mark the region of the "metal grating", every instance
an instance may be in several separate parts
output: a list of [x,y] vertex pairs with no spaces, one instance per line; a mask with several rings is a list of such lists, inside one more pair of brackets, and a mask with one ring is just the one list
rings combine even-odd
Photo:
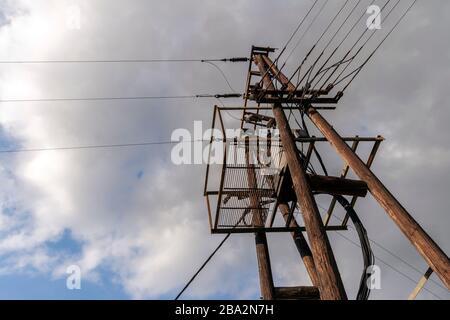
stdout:
[[238,228],[261,227],[266,225],[267,218],[271,208],[274,205],[276,196],[276,184],[279,178],[280,168],[283,160],[281,144],[276,140],[268,142],[255,137],[252,139],[235,139],[227,144],[227,163],[224,167],[224,174],[223,183],[220,193],[217,218],[217,228]]

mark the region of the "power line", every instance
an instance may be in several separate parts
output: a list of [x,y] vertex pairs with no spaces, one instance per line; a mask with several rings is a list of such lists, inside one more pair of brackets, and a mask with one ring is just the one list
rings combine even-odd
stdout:
[[359,289],[357,295],[357,300],[368,300],[370,294],[371,288],[367,284],[367,282],[370,277],[367,272],[368,268],[375,264],[375,257],[372,249],[370,245],[370,241],[367,235],[367,231],[359,217],[353,207],[347,199],[343,196],[339,195],[340,196],[336,196],[337,201],[346,211],[352,221],[359,238],[363,256],[364,266],[363,272],[361,276]]
[[[404,273],[388,263],[377,256],[375,256],[376,260],[380,261],[387,266],[415,284],[418,282],[409,276]],[[396,255],[385,248],[380,244],[369,238],[368,238],[370,242],[374,243],[376,245],[389,253],[400,260],[408,266],[414,270],[421,274],[420,271],[416,268],[412,266]],[[356,246],[360,247],[361,246],[349,238],[340,233],[341,232],[336,232],[336,234],[337,234],[349,242]],[[443,300],[442,297],[441,297],[425,287],[424,286],[424,290],[425,290],[436,297],[442,300]],[[333,215],[332,217],[342,222],[343,220]],[[319,207],[324,210],[328,210],[322,206],[318,204],[318,208]],[[354,229],[351,225],[349,228]],[[442,286],[438,284],[439,286],[443,288]]]
[[183,288],[178,294],[175,298],[174,300],[178,300],[179,298],[190,285],[209,262],[217,252],[223,245],[228,239],[230,237],[231,233],[228,233],[215,249],[200,267],[197,271],[186,284]]
[[[179,298],[191,284],[205,267],[209,263],[213,257],[228,239],[232,233],[228,233],[216,248],[204,262],[196,272],[190,279],[176,297],[175,300],[178,300]],[[406,278],[416,284],[416,281],[407,275],[391,265],[380,258],[376,256],[376,259],[380,261],[387,266],[398,273],[402,275]],[[340,236],[357,247],[361,246],[349,238],[345,236],[339,232],[335,232]],[[424,286],[424,290],[441,300],[443,300],[441,297],[425,287]]]
[[[363,237],[365,237],[366,241],[373,243],[401,261],[412,269],[417,272],[422,276],[422,272],[412,265],[399,257],[395,254],[378,243],[368,237],[365,230],[363,232]],[[418,282],[407,275],[385,261],[371,253],[378,260],[415,284]],[[352,212],[347,209],[352,208],[343,196],[337,200],[343,205],[349,215],[352,216]],[[362,246],[353,241],[347,237],[338,232],[337,234],[353,244],[358,247],[363,249]],[[424,286],[424,290],[425,290],[434,296],[442,300],[441,297],[425,287]],[[351,226],[347,226],[350,228],[357,231],[359,236],[361,237],[360,232],[362,231]],[[334,215],[331,217],[343,223],[343,220]],[[316,205],[323,210],[328,211],[328,210],[319,204]],[[440,288],[447,289],[435,281],[432,282],[436,283]],[[326,171],[325,166],[324,169],[325,175],[328,175]],[[320,160],[318,151],[316,154]],[[370,245],[366,244],[368,247],[370,250]],[[304,127],[307,131],[305,123]],[[352,221],[355,222],[352,217]],[[357,226],[355,223],[355,227]],[[359,291],[358,294],[359,297]]]
[[353,77],[351,79],[346,85],[343,89],[342,91],[345,91],[348,87],[354,80],[360,72],[364,67],[371,59],[381,46],[387,39],[398,26],[405,17],[413,7],[416,4],[417,0],[414,0],[404,13],[402,15],[396,23],[388,33],[382,40],[369,56],[363,63],[361,66],[356,69],[357,70]]
[[79,101],[101,101],[124,100],[152,100],[175,99],[185,99],[208,98],[238,98],[242,96],[241,94],[237,93],[232,93],[230,94],[208,94],[186,95],[158,96],[140,96],[118,97],[88,97],[66,98],[52,98],[30,99],[1,99],[0,103],[31,102],[56,102]]
[[[310,51],[314,50],[325,35],[341,13],[346,6],[349,1],[350,0],[346,0],[342,6],[340,8],[336,14],[317,40],[313,46],[313,49]],[[325,52],[326,49],[328,45],[322,50],[322,51],[317,58],[308,71],[308,73],[312,73],[312,72],[314,68]],[[309,77],[308,75],[307,84],[309,81]]]
[[301,27],[313,9],[316,5],[318,1],[319,0],[315,0],[315,1],[306,14],[302,19],[296,28],[293,32],[290,37],[286,43],[283,47],[281,51],[276,60],[277,62],[281,55],[283,54],[287,47],[290,43]]
[[[306,85],[310,85],[315,80],[317,76],[328,61],[333,57],[336,52],[345,40],[350,34],[353,30],[354,28],[360,20],[364,16],[365,12],[363,14],[348,32],[344,38],[333,51],[322,67],[316,74],[310,82],[310,76],[309,76],[308,77]],[[331,42],[330,41],[325,47],[321,53],[319,55],[313,64],[308,70],[309,75],[311,74],[315,66],[321,59],[327,48]],[[337,17],[337,14],[331,23],[330,23],[325,31],[327,31]],[[301,83],[306,76],[307,75],[305,75],[300,82],[296,85],[297,89]],[[322,38],[323,37],[325,33],[322,34],[322,35],[316,43],[315,47]],[[337,34],[336,32],[331,39],[331,41],[332,41]],[[348,55],[353,48],[345,55],[343,59]],[[345,25],[347,19],[349,18],[351,14],[350,14],[344,22]],[[362,36],[361,37],[366,33],[364,32]],[[343,5],[345,6],[347,2]],[[342,6],[341,10],[341,12],[343,8]],[[323,76],[324,75],[322,75],[321,80]],[[359,3],[358,1],[357,6]],[[313,90],[315,87],[314,85]],[[390,0],[388,0],[389,3]]]
[[127,59],[105,60],[6,60],[0,61],[0,64],[61,64],[84,63],[175,63],[198,62],[246,62],[250,59],[246,57],[232,57],[234,58],[210,59]]
[[[250,60],[246,57],[232,57],[234,58],[212,59],[139,59],[105,60],[27,60],[5,61],[0,61],[0,64],[36,64],[67,63],[138,63],[143,62],[148,63],[171,62],[197,62],[206,63],[214,67],[221,75],[232,92],[236,92],[224,72],[216,63],[219,62],[245,62]],[[217,94],[213,95],[209,94],[185,95],[163,96],[149,96],[127,97],[100,97],[78,98],[55,98],[33,99],[8,99],[0,100],[0,103],[19,102],[45,102],[68,101],[92,101],[115,100],[138,100],[161,99],[178,99],[201,98],[237,98],[243,96],[240,94],[234,93],[232,94]]]
[[[384,251],[395,257],[406,265],[408,266],[422,276],[423,276],[423,271],[421,271],[416,267],[410,263],[400,257],[391,251],[384,247],[382,245],[371,239],[370,240],[371,242]],[[433,282],[436,285],[445,290],[449,290],[435,280],[430,278],[429,281]]]
[[[396,254],[385,247],[381,244],[374,240],[370,238],[369,237],[369,241],[390,255],[396,258],[416,272],[420,275],[422,276],[423,272],[413,265]],[[441,288],[445,290],[447,290],[445,287],[435,280],[433,279],[429,279],[429,280]],[[336,216],[332,217],[339,221],[342,222],[344,220]],[[351,225],[347,226],[351,229],[354,229]],[[326,209],[320,206],[323,210],[327,210]]]
[[[340,26],[328,42],[324,49],[325,50],[327,49],[341,30],[347,22],[352,15],[355,10],[359,5],[361,1],[362,0],[359,0],[344,20]],[[330,55],[328,59],[324,62],[322,66],[313,79],[313,81],[315,77],[322,72],[323,68],[325,68],[326,65],[331,59],[340,47],[345,40],[346,38],[345,36],[344,39],[338,44]],[[349,29],[351,30],[347,33],[347,37],[350,34],[353,29]],[[323,75],[322,76],[318,81],[319,83],[323,76]],[[356,22],[353,27],[356,26]],[[312,89],[314,90],[315,85]]]
[[[228,239],[231,235],[231,233],[228,233],[215,249],[200,267],[197,271],[186,284],[183,288],[178,294],[174,300],[178,300],[178,299],[190,285],[209,262],[212,258]],[[250,210],[248,207],[244,212],[240,218],[233,227],[232,229],[234,229],[243,221]]]
[[[339,82],[336,81],[341,77],[356,58],[362,51],[363,49],[377,32],[380,30],[375,30],[364,42],[352,57],[345,61],[345,65],[344,69],[340,72],[333,82],[332,81],[333,85],[337,85]],[[353,45],[341,61],[343,62],[343,59],[345,59],[356,46],[366,33],[368,29],[366,29],[357,40]],[[400,0],[397,1],[384,17],[384,24],[389,18],[389,17],[400,3]],[[372,23],[379,17],[381,13],[383,13],[387,6],[390,2],[390,0],[388,0],[381,9],[377,16],[373,18]],[[324,82],[321,88],[325,85],[327,81],[331,79],[331,78],[343,63],[337,65],[331,74]],[[319,83],[321,79],[317,82]]]
[[[290,43],[301,27],[311,12],[318,2],[320,0],[315,0],[315,1],[306,14],[302,19],[293,32],[289,38],[276,58],[272,63],[271,65],[261,77],[260,84],[261,85],[263,80],[266,76],[269,71],[269,69],[273,67],[274,65],[278,63],[278,61],[285,51]],[[279,72],[281,72],[281,71],[286,63],[286,61],[281,68],[280,67]]]
[[195,95],[176,95],[174,96],[141,96],[119,97],[97,97],[75,98],[52,98],[30,99],[4,99],[0,100],[0,103],[29,102],[42,102],[77,101],[96,101],[119,100],[146,100],[153,99],[157,100],[162,99],[192,99],[198,97]]
[[135,143],[111,144],[88,145],[80,146],[75,146],[53,147],[34,148],[12,149],[0,150],[0,154],[25,153],[48,151],[76,150],[91,149],[121,148],[128,147],[146,146],[163,145],[167,145],[181,143],[205,142],[209,142],[211,140],[198,139],[196,140],[192,140],[170,141],[154,141]]
[[236,91],[231,85],[229,80],[222,69],[215,63],[210,61],[203,61],[208,64],[209,64],[218,70],[227,84],[229,88],[230,88],[232,92],[236,92]]
[[319,43],[328,31],[332,25],[333,25],[337,18],[341,13],[346,6],[349,1],[350,0],[346,0],[344,4],[343,4],[339,10],[328,25],[316,42],[315,46]]
[[[385,261],[378,257],[375,258],[379,261],[380,261],[387,266],[415,284],[418,282],[407,275],[396,268]],[[344,239],[356,246],[359,247],[360,247],[360,245],[344,235],[337,231],[336,234],[340,236]],[[437,298],[441,300],[443,300],[443,298],[433,292],[425,287],[423,289],[431,294]]]
[[[310,23],[307,28],[299,39],[294,47],[289,54],[284,63],[282,67],[285,65],[293,53],[297,48],[300,44],[310,29],[322,12],[328,2],[326,1],[325,1],[322,6],[314,17]],[[307,59],[314,49],[315,47],[313,46],[300,65],[291,77],[290,80],[294,77],[297,72],[300,72],[301,67],[303,64]]]

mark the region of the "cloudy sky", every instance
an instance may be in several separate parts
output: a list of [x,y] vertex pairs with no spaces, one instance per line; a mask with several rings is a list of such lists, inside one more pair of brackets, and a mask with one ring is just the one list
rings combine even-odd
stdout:
[[[202,191],[205,167],[201,165],[175,166],[170,161],[171,145],[10,153],[0,153],[0,298],[172,299],[224,236],[210,234]],[[180,59],[220,58],[248,55],[252,44],[281,48],[313,0],[160,1],[52,0],[0,0],[0,61],[35,60]],[[450,80],[450,45],[448,41],[450,3],[445,0],[419,1],[415,7],[350,88],[335,111],[323,113],[343,135],[383,135],[385,139],[373,169],[445,252],[450,252],[449,220],[450,158],[450,112],[445,98]],[[144,101],[0,102],[0,150],[134,143],[169,140],[173,130],[179,128],[193,129],[195,119],[210,124],[215,99],[183,99]],[[230,91],[220,73],[209,64],[193,63],[0,64],[0,100],[93,97],[189,95]],[[373,292],[372,299],[405,299],[428,267],[375,201],[369,196],[356,206],[371,238],[381,246],[373,245],[382,274],[382,288]],[[253,235],[234,235],[187,291],[185,297],[197,299],[218,298],[257,299],[259,292]],[[297,285],[310,283],[289,235],[269,235],[275,285]],[[349,297],[356,296],[362,264],[360,249],[338,234],[329,234]],[[221,65],[235,90],[243,91],[247,64]],[[434,274],[419,299],[450,299],[450,294]],[[66,290],[66,268],[74,263],[82,269],[82,290]],[[293,55],[287,70],[291,70],[304,55],[302,46]],[[74,10],[80,13],[79,29],[71,19]],[[357,234],[351,230],[342,234],[357,243]],[[337,1],[325,8],[331,15],[338,5]],[[239,106],[240,99],[225,103]]]

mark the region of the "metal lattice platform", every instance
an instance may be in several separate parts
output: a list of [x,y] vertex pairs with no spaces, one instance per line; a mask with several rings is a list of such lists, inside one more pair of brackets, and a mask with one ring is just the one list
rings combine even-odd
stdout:
[[[290,185],[290,175],[287,169],[282,147],[280,141],[274,138],[269,139],[251,134],[244,134],[239,137],[227,137],[221,111],[240,110],[244,108],[225,108],[215,107],[213,129],[218,118],[223,136],[219,138],[212,136],[210,142],[214,141],[223,148],[223,163],[213,165],[208,164],[204,191],[208,207],[208,214],[212,233],[240,233],[260,231],[275,232],[286,232],[296,230],[304,230],[304,226],[300,225],[296,228],[291,228],[289,223],[279,225],[273,224],[278,212],[278,206],[280,199],[291,204],[292,211],[290,219],[295,219],[294,214],[300,215],[295,199],[286,198],[286,185]],[[367,161],[368,167],[372,164],[379,146],[383,139],[382,137],[356,137],[343,138],[356,151],[361,142],[372,144]],[[296,142],[303,145],[307,151],[303,155],[304,166],[308,167],[311,160],[314,155],[313,148],[322,143],[328,143],[324,137],[297,137]],[[344,216],[343,223],[331,225],[330,220],[335,208],[336,199],[331,192],[332,199],[324,219],[324,224],[327,230],[347,230],[348,216]],[[350,169],[345,165],[339,177],[330,177],[338,182],[346,177]],[[365,195],[352,195],[351,200],[352,207],[358,198]],[[215,173],[217,177],[213,188],[210,177]],[[321,176],[312,176],[311,185],[317,177],[328,178]],[[266,121],[271,117],[265,116],[262,120]],[[357,181],[347,179],[347,181],[353,182]],[[246,108],[247,113],[250,108]]]

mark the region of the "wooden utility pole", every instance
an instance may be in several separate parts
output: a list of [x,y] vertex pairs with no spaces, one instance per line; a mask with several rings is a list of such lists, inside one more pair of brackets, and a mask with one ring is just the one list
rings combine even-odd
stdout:
[[[431,238],[398,201],[368,167],[347,144],[328,122],[324,119],[318,111],[313,108],[309,108],[307,114],[314,125],[319,129],[326,139],[330,142],[337,152],[360,179],[366,183],[371,193],[413,245],[424,258],[428,264],[450,290],[450,261],[447,255],[443,251]],[[295,87],[287,78],[283,73],[278,70],[266,55],[264,58],[265,63],[271,66],[271,71],[280,82],[290,90]]]
[[[265,232],[255,232],[255,241],[259,275],[261,295],[264,300],[273,300],[275,297],[274,286],[271,268],[267,239]],[[263,227],[263,221],[259,204],[260,200],[256,192],[258,186],[255,172],[254,163],[253,165],[250,149],[249,140],[248,137],[245,141],[245,154],[247,170],[247,174],[248,186],[250,190],[250,204],[252,215],[252,224],[256,227]]]
[[417,296],[424,287],[426,283],[432,274],[433,272],[434,271],[430,268],[428,268],[424,275],[420,280],[416,287],[409,296],[408,299],[409,300],[415,300]]
[[[319,280],[317,274],[316,269],[311,250],[306,240],[301,231],[292,231],[291,234],[297,249],[302,259],[309,276],[313,285],[313,286],[319,287]],[[290,209],[287,203],[279,203],[278,207],[283,216],[283,217],[287,224],[289,221]],[[295,219],[290,219],[290,223],[289,227],[298,229],[298,225]]]
[[307,114],[311,120],[333,146],[339,154],[360,179],[366,182],[371,193],[378,202],[385,210],[430,266],[450,290],[450,261],[447,255],[443,251],[414,219],[382,183],[341,138],[331,125],[314,109],[310,109]]
[[[236,164],[242,157],[242,149],[234,146],[242,145],[242,135],[230,144],[224,139],[225,150],[219,179],[216,186],[209,187],[209,163],[207,167],[204,192],[207,202],[211,233],[254,233],[262,299],[305,299],[346,300],[347,296],[328,237],[327,232],[346,230],[350,217],[358,233],[364,262],[357,299],[367,300],[371,289],[367,285],[367,267],[373,264],[373,253],[364,227],[353,209],[356,200],[365,196],[370,192],[381,205],[427,262],[430,268],[410,297],[415,297],[434,270],[450,291],[450,261],[448,257],[386,188],[370,169],[380,144],[384,140],[381,136],[373,137],[341,137],[317,110],[333,110],[344,92],[336,89],[339,82],[323,82],[314,80],[323,71],[324,65],[310,81],[309,77],[315,64],[303,76],[308,78],[302,87],[302,78],[294,86],[269,57],[275,48],[253,46],[250,55],[243,108],[215,107],[212,127],[216,129],[215,117],[217,112],[221,130],[226,138],[226,128],[221,116],[221,110],[242,110],[241,128],[245,133],[245,165]],[[313,286],[280,287],[274,286],[266,234],[268,232],[290,232]],[[316,147],[316,142],[331,143],[346,164],[340,177],[328,175],[328,170]],[[338,225],[329,223],[338,197],[351,196],[351,202],[343,203],[342,198],[338,201],[347,214]],[[316,195],[332,196],[327,215],[323,222],[315,199]],[[356,153],[360,142],[371,142],[373,145],[365,164]],[[321,133],[321,137],[310,136],[304,122],[304,116],[308,117]],[[300,113],[302,124],[296,121],[298,127],[291,127],[286,112],[295,117],[294,110]],[[270,132],[263,140],[267,142],[267,148],[259,149],[260,134],[259,127]],[[361,180],[353,180],[346,177],[350,167]],[[325,175],[319,175],[314,168],[314,160],[318,161]],[[277,127],[279,136],[274,141],[271,131]],[[296,207],[300,210],[303,219],[298,219],[294,214]],[[215,210],[211,209],[210,198],[218,204]],[[257,143],[255,150],[250,148],[250,140]],[[339,66],[331,65],[325,72]],[[267,157],[260,154],[267,149]],[[301,70],[301,64],[292,78]],[[277,220],[280,212],[283,221]],[[304,151],[304,143],[310,144]],[[251,100],[257,105],[248,105]]]
[[[305,173],[302,164],[288,120],[280,103],[274,103],[272,107],[275,120],[280,133],[281,140],[291,174],[293,185],[303,216],[308,237],[311,243],[312,252],[316,267],[317,274],[319,279],[319,289],[321,298],[328,300],[336,300],[347,299],[345,291],[338,269],[318,208],[312,193]],[[254,56],[255,62],[263,76],[263,84],[266,90],[276,90],[268,73],[268,67],[264,60],[263,55],[259,54]]]

